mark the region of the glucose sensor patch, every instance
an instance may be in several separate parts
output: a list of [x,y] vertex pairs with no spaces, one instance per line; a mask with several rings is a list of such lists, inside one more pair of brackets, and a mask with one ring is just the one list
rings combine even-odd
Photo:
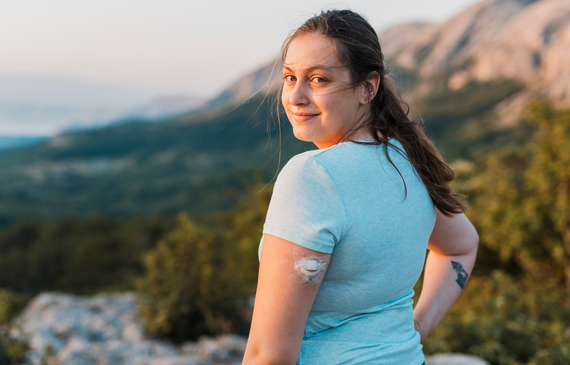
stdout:
[[316,255],[305,257],[303,254],[295,252],[294,255],[295,274],[293,276],[296,283],[301,284],[314,284],[319,283],[324,275],[324,273],[328,260],[326,257]]

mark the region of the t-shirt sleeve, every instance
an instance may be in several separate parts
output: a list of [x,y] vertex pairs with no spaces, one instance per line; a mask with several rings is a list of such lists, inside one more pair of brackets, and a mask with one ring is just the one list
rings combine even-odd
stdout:
[[344,207],[336,185],[332,177],[323,165],[312,154],[304,153],[294,157],[284,166],[275,183],[263,230],[263,234],[269,234],[287,240],[303,247],[324,253],[332,253],[335,246],[344,234],[346,218]]

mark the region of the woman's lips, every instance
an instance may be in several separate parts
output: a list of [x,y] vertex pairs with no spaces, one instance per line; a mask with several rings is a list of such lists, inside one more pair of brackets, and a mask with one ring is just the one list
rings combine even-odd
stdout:
[[296,122],[306,122],[318,116],[320,114],[318,113],[293,113],[294,118]]

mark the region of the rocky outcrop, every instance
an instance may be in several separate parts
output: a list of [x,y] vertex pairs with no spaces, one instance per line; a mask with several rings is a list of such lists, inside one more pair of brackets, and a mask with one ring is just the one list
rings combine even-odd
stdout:
[[26,308],[19,319],[20,329],[29,335],[32,349],[29,356],[32,364],[40,364],[40,360],[48,345],[52,346],[55,353],[55,363],[62,365],[189,365],[240,364],[245,349],[246,339],[235,335],[222,336],[216,339],[204,337],[197,342],[190,342],[177,346],[165,341],[147,338],[142,324],[137,314],[136,296],[132,293],[105,295],[99,295],[89,298],[49,293],[43,293],[34,299]]
[[426,357],[426,365],[490,365],[489,363],[477,357],[468,355],[458,354],[448,353],[450,354],[437,354],[432,356]]
[[[570,65],[570,2],[566,0],[486,0],[472,6],[463,12],[443,23],[435,25],[414,23],[401,25],[388,29],[379,35],[385,55],[400,67],[418,74],[422,79],[427,80],[435,75],[447,75],[448,86],[455,91],[471,81],[484,82],[503,79],[512,79],[524,83],[529,90],[544,95],[557,105],[561,106],[570,104],[570,68],[566,65]],[[431,88],[418,88],[420,96]]]
[[[53,348],[55,355],[51,360],[51,364],[66,365],[234,365],[241,364],[247,339],[236,335],[224,335],[216,338],[202,337],[196,342],[186,342],[178,347],[166,341],[146,338],[142,324],[137,315],[136,295],[132,293],[100,295],[88,298],[61,294],[43,293],[31,301],[18,320],[20,330],[29,335],[32,349],[29,355],[31,364],[39,365],[48,345]],[[459,354],[437,354],[426,358],[426,365],[490,365],[483,360],[472,356]],[[16,336],[23,333],[11,333]]]

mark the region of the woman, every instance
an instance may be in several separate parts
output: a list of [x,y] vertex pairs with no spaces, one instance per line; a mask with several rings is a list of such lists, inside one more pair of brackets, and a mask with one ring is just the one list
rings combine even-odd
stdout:
[[[448,185],[454,176],[429,139],[421,122],[409,120],[400,100],[390,87],[378,39],[374,29],[359,15],[349,10],[324,12],[310,19],[289,37],[282,48],[284,82],[280,98],[297,139],[314,143],[320,149],[296,155],[286,164],[277,178],[264,226],[260,252],[259,279],[250,334],[243,364],[401,364],[420,365],[424,362],[421,342],[438,324],[460,294],[473,267],[478,244],[478,235],[463,213],[465,206]],[[426,249],[430,250],[427,260],[423,289],[416,307],[412,309],[413,287],[422,272]]]

